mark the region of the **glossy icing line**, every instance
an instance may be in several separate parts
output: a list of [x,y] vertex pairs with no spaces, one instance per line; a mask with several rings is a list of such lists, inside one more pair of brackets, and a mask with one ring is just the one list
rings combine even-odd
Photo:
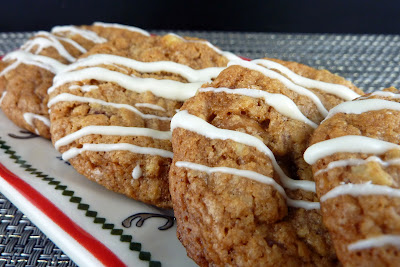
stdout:
[[83,92],[88,92],[94,90],[99,89],[99,87],[95,85],[81,85],[83,86],[76,85],[73,85],[69,86],[69,89],[72,90],[76,90],[78,89],[82,91]]
[[51,47],[55,48],[59,54],[70,62],[72,62],[76,60],[65,48],[61,43],[55,36],[50,34],[46,32],[40,31],[36,37],[35,38],[28,41],[20,48],[23,50],[29,52],[35,47],[36,47],[34,54],[39,54],[44,48]]
[[1,105],[3,100],[7,93],[7,91],[3,91],[0,97],[0,107]]
[[384,161],[379,158],[380,157],[372,156],[371,156],[366,159],[351,158],[349,159],[330,162],[326,168],[318,170],[314,175],[316,176],[322,173],[324,173],[332,169],[340,167],[355,166],[357,166],[365,164],[369,162],[375,162],[383,166],[383,167],[387,167],[391,165],[400,165],[400,158]]
[[68,72],[78,68],[87,67],[91,67],[96,66],[101,64],[110,65],[118,65],[133,69],[139,72],[148,73],[163,72],[161,71],[178,74],[189,81],[187,82],[209,82],[213,78],[217,77],[220,72],[226,68],[222,67],[213,67],[201,69],[193,69],[186,65],[173,62],[174,61],[166,61],[144,62],[124,57],[114,55],[104,54],[96,54],[90,56],[86,58],[80,59],[73,64],[68,66],[64,71]]
[[20,50],[9,53],[3,59],[3,61],[17,60],[5,68],[0,74],[0,76],[4,75],[8,72],[17,67],[21,63],[29,65],[34,65],[47,70],[55,74],[61,72],[66,66],[58,61],[49,57],[44,56],[40,55],[36,55]]
[[49,94],[61,85],[71,82],[75,82],[90,79],[94,79],[96,80],[115,83],[126,89],[139,93],[150,91],[155,95],[161,97],[174,100],[182,101],[194,96],[198,89],[202,84],[202,82],[196,83],[183,83],[171,80],[160,80],[152,78],[143,78],[133,77],[114,71],[98,67],[92,67],[69,72],[61,73],[54,78],[53,82],[53,86],[49,88],[48,92]]
[[94,103],[99,104],[105,106],[110,106],[119,109],[123,108],[131,111],[135,113],[144,119],[152,119],[167,120],[171,120],[171,118],[169,117],[165,117],[149,114],[145,114],[141,112],[137,109],[130,105],[126,104],[112,103],[97,99],[88,97],[83,97],[67,93],[63,93],[54,97],[48,102],[48,106],[49,108],[55,104],[62,101],[67,101],[71,102],[73,101],[87,103]]
[[91,144],[87,143],[83,144],[82,148],[72,148],[62,154],[63,160],[67,161],[86,151],[99,152],[125,151],[127,151],[138,154],[144,154],[163,157],[168,158],[173,158],[173,153],[169,151],[161,149],[149,147],[143,147],[127,143],[107,144]]
[[234,94],[248,96],[254,98],[262,98],[266,103],[274,108],[278,112],[288,117],[305,123],[313,128],[317,128],[317,124],[313,122],[303,115],[296,104],[289,98],[281,94],[277,94],[269,93],[265,91],[255,89],[239,88],[235,89],[223,88],[200,88],[198,92],[210,92],[219,93],[223,92],[229,94]]
[[127,30],[132,32],[136,32],[146,36],[150,36],[150,33],[144,30],[137,27],[125,25],[114,23],[94,22],[96,23],[93,23],[94,26],[98,26],[106,28],[114,28]]
[[317,143],[311,146],[305,151],[304,155],[304,159],[307,163],[311,165],[317,162],[318,160],[336,153],[348,152],[349,153],[360,153],[375,154],[377,155],[382,154],[392,149],[400,149],[400,146],[392,143],[368,137],[363,136],[351,135],[339,137]]
[[33,122],[34,119],[42,121],[46,126],[50,127],[50,120],[44,116],[33,113],[32,113],[27,112],[23,114],[24,119],[30,126],[34,127]]
[[158,105],[147,103],[136,103],[135,105],[136,107],[140,107],[149,108],[154,110],[165,111],[163,112],[167,111],[162,107]]
[[209,42],[205,40],[190,40],[183,38],[183,37],[173,33],[168,33],[168,35],[174,36],[180,39],[185,42],[200,43],[204,44],[206,45],[217,53],[225,57],[229,60],[231,61],[234,60],[242,60],[241,58],[234,54],[228,51],[223,51],[218,48]]
[[269,69],[274,69],[284,74],[293,82],[298,85],[308,88],[313,88],[318,89],[323,91],[337,96],[345,100],[351,100],[360,96],[360,95],[353,91],[349,88],[341,84],[329,83],[321,81],[310,79],[297,74],[285,66],[276,62],[270,60],[262,59],[252,60],[253,63],[261,65]]
[[355,242],[348,245],[348,250],[352,251],[357,250],[361,250],[380,247],[387,246],[395,246],[399,248],[400,248],[400,235],[383,234],[383,235],[372,237]]
[[89,30],[77,28],[76,26],[68,25],[64,26],[57,26],[53,27],[51,31],[52,33],[65,32],[70,32],[74,34],[77,34],[86,39],[94,43],[103,43],[107,41],[108,40],[104,38],[99,36],[94,32]]
[[254,63],[243,60],[238,61],[230,61],[227,66],[238,65],[245,68],[257,71],[261,73],[267,77],[278,80],[287,88],[292,91],[304,96],[308,97],[316,106],[319,112],[325,117],[327,116],[328,112],[324,106],[319,98],[314,93],[307,89],[294,83],[290,80],[284,76],[274,71],[261,66]]
[[65,136],[56,141],[54,145],[57,150],[62,146],[65,146],[82,137],[93,134],[104,135],[129,136],[145,136],[150,137],[156,139],[167,140],[171,139],[171,131],[160,131],[148,128],[136,127],[111,126],[100,126],[90,125],[92,126],[87,126],[80,129],[79,130]]
[[346,102],[340,104],[330,110],[328,115],[325,120],[330,118],[334,115],[338,113],[353,114],[361,114],[366,112],[387,109],[400,111],[400,103],[387,100],[379,99],[364,99],[366,100],[361,100]]
[[350,195],[355,197],[360,196],[380,195],[384,195],[390,197],[400,197],[400,189],[393,188],[388,186],[372,184],[371,182],[361,184],[352,184],[350,183],[346,184],[342,184],[337,186],[322,196],[321,195],[320,201],[323,202],[329,199],[337,197],[343,195]]
[[319,202],[313,202],[298,200],[294,200],[288,197],[286,193],[282,187],[272,178],[253,171],[239,169],[227,167],[210,167],[203,165],[195,163],[182,161],[177,161],[174,165],[180,168],[187,168],[192,170],[196,170],[204,172],[208,174],[217,173],[215,172],[223,173],[240,176],[246,178],[259,182],[273,186],[287,201],[288,205],[294,207],[303,208],[308,210],[313,209],[319,209],[320,207]]
[[183,128],[211,139],[230,140],[250,146],[255,148],[269,157],[275,170],[276,170],[280,177],[282,183],[285,187],[293,190],[297,189],[301,189],[313,192],[315,192],[315,183],[311,181],[298,180],[294,180],[288,177],[279,166],[271,150],[259,139],[249,134],[231,130],[217,128],[200,118],[190,114],[185,110],[184,110],[177,113],[171,120],[171,131],[177,128]]

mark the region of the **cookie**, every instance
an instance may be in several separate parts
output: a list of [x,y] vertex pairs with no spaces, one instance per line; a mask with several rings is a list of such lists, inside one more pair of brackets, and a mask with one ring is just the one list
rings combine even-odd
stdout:
[[400,122],[400,95],[398,90],[392,87],[383,91],[379,91],[339,105],[331,110],[327,118],[317,129],[312,136],[311,145],[304,155],[305,160],[312,165],[324,222],[329,230],[340,261],[346,266],[398,266],[400,259],[400,162],[400,130],[398,126]]
[[57,26],[52,29],[51,33],[42,31],[39,32],[22,46],[20,50],[10,53],[3,58],[2,64],[5,65],[0,73],[0,93],[2,97],[1,107],[5,114],[16,124],[21,127],[46,138],[50,139],[49,123],[49,117],[47,105],[48,97],[47,90],[51,85],[55,74],[59,72],[96,44],[105,42],[109,39],[124,38],[131,38],[136,39],[150,35],[144,31],[131,27],[119,25],[111,25],[98,23],[91,26]]
[[212,82],[203,86],[196,95],[185,102],[180,111],[173,118],[171,124],[174,155],[169,177],[170,188],[177,225],[177,235],[192,259],[201,266],[332,266],[338,263],[328,233],[323,225],[311,171],[302,158],[310,136],[331,107],[345,98],[351,99],[363,93],[347,81],[326,71],[315,70],[302,64],[269,59],[251,61],[234,61]]
[[173,154],[171,145],[170,120],[186,99],[194,95],[199,87],[218,75],[227,64],[229,53],[222,52],[204,40],[185,38],[170,34],[165,36],[153,36],[141,42],[133,42],[128,39],[116,39],[107,43],[97,45],[80,59],[54,78],[54,86],[50,89],[51,127],[52,140],[55,146],[77,171],[109,189],[149,204],[164,208],[171,208],[171,203],[168,182],[168,173]]

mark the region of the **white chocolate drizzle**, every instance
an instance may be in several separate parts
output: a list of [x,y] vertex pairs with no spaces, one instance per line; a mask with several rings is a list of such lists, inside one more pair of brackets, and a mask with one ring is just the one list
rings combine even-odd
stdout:
[[167,111],[162,107],[158,105],[147,103],[136,103],[135,105],[136,107],[140,107],[149,108],[154,110],[165,111],[163,112]]
[[150,91],[155,95],[161,97],[174,100],[182,101],[194,96],[197,90],[202,84],[202,82],[196,83],[184,83],[171,80],[160,80],[152,78],[141,78],[128,76],[119,72],[97,67],[91,67],[70,72],[66,72],[56,76],[53,81],[53,86],[48,89],[49,94],[58,87],[69,82],[75,82],[90,79],[94,79],[102,81],[111,82],[115,83],[126,89],[139,93]]
[[63,137],[56,141],[54,145],[57,150],[62,146],[67,145],[80,138],[85,136],[94,134],[103,135],[133,136],[145,136],[150,137],[155,139],[166,140],[171,140],[171,131],[161,131],[148,128],[134,127],[112,126],[97,126],[93,125],[91,126],[87,126],[77,131],[67,135]]
[[142,175],[142,170],[139,164],[137,164],[133,170],[132,173],[132,178],[135,179],[139,179]]
[[388,109],[400,111],[400,103],[387,100],[379,99],[364,99],[366,100],[361,100],[346,102],[340,104],[330,110],[328,115],[325,120],[329,118],[338,113],[353,114],[359,114],[371,111],[375,111],[379,110]]
[[160,156],[166,158],[173,158],[173,153],[169,151],[163,149],[148,147],[143,147],[127,143],[105,144],[95,144],[87,143],[83,144],[82,148],[72,148],[62,154],[63,160],[67,161],[86,151],[99,152],[125,151],[127,151],[138,154],[144,154],[156,156]]
[[72,90],[76,90],[78,89],[82,91],[83,92],[89,92],[93,90],[99,89],[99,87],[95,85],[81,85],[83,86],[76,85],[73,85],[69,86],[69,89]]
[[3,59],[3,61],[7,61],[16,60],[12,64],[6,67],[0,74],[0,76],[5,75],[6,73],[19,66],[19,64],[34,65],[47,70],[55,74],[61,72],[66,66],[58,61],[49,57],[44,56],[40,55],[36,55],[23,51],[19,50],[10,53],[6,55]]
[[110,106],[119,109],[123,108],[131,111],[135,113],[141,117],[145,119],[171,120],[171,118],[170,117],[166,117],[149,114],[144,114],[134,107],[130,105],[126,104],[112,103],[108,102],[98,99],[88,97],[84,97],[71,94],[67,93],[62,93],[52,98],[48,103],[48,107],[50,107],[59,102],[64,101],[68,101],[72,102],[72,101],[88,103],[92,103],[99,104],[105,106]]
[[262,98],[266,103],[274,108],[278,112],[290,118],[303,122],[308,125],[314,128],[317,128],[317,124],[313,122],[303,115],[295,103],[289,98],[284,95],[280,94],[275,94],[260,90],[243,88],[232,89],[226,88],[200,88],[198,92],[210,92],[219,93],[223,92],[229,94],[245,95],[254,98]]
[[253,70],[260,72],[267,77],[279,80],[287,88],[301,95],[307,96],[316,106],[319,111],[324,117],[327,116],[328,112],[324,106],[319,98],[314,93],[307,89],[294,83],[290,80],[284,76],[274,71],[261,66],[254,63],[243,60],[237,61],[232,61],[228,63],[228,66],[236,65]]
[[273,186],[287,201],[288,205],[293,207],[302,208],[309,210],[314,209],[320,209],[320,202],[312,202],[300,200],[294,200],[288,197],[285,192],[281,185],[280,185],[272,178],[250,170],[243,170],[234,168],[226,167],[210,167],[203,165],[195,163],[182,161],[176,161],[175,166],[182,168],[187,168],[192,170],[196,170],[204,172],[208,174],[216,173],[216,172],[229,174],[243,177],[259,182]]
[[180,39],[185,42],[200,43],[207,45],[209,47],[217,53],[225,57],[229,60],[231,61],[234,60],[241,60],[241,58],[234,54],[228,51],[223,51],[218,48],[209,42],[204,40],[189,40],[182,37],[178,35],[173,33],[169,33],[168,35],[174,36]]
[[315,163],[320,159],[340,152],[357,153],[378,154],[382,154],[392,149],[400,149],[400,146],[392,143],[368,137],[363,136],[351,135],[339,137],[317,143],[311,146],[305,151],[304,155],[304,159],[307,163],[311,165]]
[[39,54],[44,48],[51,47],[55,48],[59,54],[70,62],[72,62],[76,60],[65,48],[56,37],[56,36],[50,34],[46,32],[38,32],[38,36],[26,42],[21,48],[23,50],[28,52],[34,48],[35,47],[36,47],[35,51],[32,53],[36,54]]
[[348,250],[352,251],[357,250],[361,250],[380,247],[387,246],[387,245],[394,246],[398,248],[400,248],[400,235],[383,234],[383,235],[372,237],[355,242],[348,245]]
[[350,159],[334,161],[330,162],[326,168],[318,170],[314,175],[316,176],[322,173],[324,173],[332,169],[342,167],[353,166],[357,166],[365,164],[369,162],[375,162],[383,166],[383,167],[387,167],[391,165],[400,165],[400,158],[384,161],[378,157],[374,156],[371,156],[366,159],[350,158]]
[[1,105],[3,100],[7,93],[7,91],[3,91],[3,92],[0,98],[0,107]]
[[95,54],[86,58],[80,59],[68,67],[63,71],[68,72],[78,68],[87,67],[91,67],[102,64],[111,65],[115,66],[119,65],[145,73],[153,73],[162,71],[177,74],[188,80],[189,83],[198,82],[209,82],[213,78],[217,77],[218,75],[225,67],[212,67],[201,69],[193,69],[186,65],[177,63],[172,61],[166,61],[144,62],[128,58],[115,55],[103,54]]
[[328,192],[320,198],[320,201],[323,202],[329,199],[337,197],[343,195],[359,196],[374,195],[384,195],[390,197],[400,197],[400,189],[393,188],[389,186],[379,185],[373,184],[370,182],[362,184],[354,184],[350,183],[337,186]]
[[103,43],[107,41],[105,38],[99,36],[94,32],[89,30],[81,29],[71,25],[66,25],[68,26],[56,26],[52,28],[51,32],[53,33],[66,32],[70,32],[74,34],[77,34],[86,39],[94,43]]
[[171,120],[171,130],[178,128],[182,128],[196,133],[211,139],[230,140],[250,146],[255,148],[269,157],[275,170],[276,170],[284,187],[294,190],[297,189],[302,189],[308,191],[315,192],[315,183],[311,181],[299,180],[294,180],[288,177],[279,166],[272,152],[263,142],[263,141],[249,134],[231,130],[217,128],[200,118],[190,114],[185,110],[184,110],[177,113]]
[[360,95],[355,92],[349,88],[341,84],[329,83],[321,81],[310,79],[297,74],[285,66],[273,61],[264,59],[258,59],[251,62],[261,65],[269,69],[274,69],[286,75],[290,80],[299,85],[308,88],[313,88],[318,89],[323,91],[337,96],[345,100],[352,100],[360,96]]
[[50,127],[50,123],[49,119],[41,115],[40,115],[33,113],[32,113],[27,112],[23,114],[24,119],[30,126],[34,127],[33,122],[34,119],[42,121],[46,126]]
[[125,25],[114,23],[94,22],[96,23],[92,24],[95,26],[98,26],[106,28],[114,28],[127,30],[132,32],[136,32],[146,36],[150,36],[150,33],[144,30],[137,27],[136,27]]

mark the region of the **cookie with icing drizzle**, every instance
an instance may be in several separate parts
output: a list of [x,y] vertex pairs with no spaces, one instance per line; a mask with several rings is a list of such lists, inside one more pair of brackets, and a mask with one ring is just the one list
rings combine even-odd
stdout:
[[178,230],[178,237],[185,247],[189,256],[201,266],[332,266],[338,263],[328,233],[323,225],[311,171],[302,158],[311,134],[335,104],[357,97],[363,92],[344,79],[325,71],[316,70],[300,64],[270,59],[262,59],[252,61],[232,60],[214,81],[203,86],[196,95],[185,102],[180,111],[173,118],[171,124],[174,155],[170,173],[170,188]]
[[51,128],[52,140],[56,148],[62,153],[62,157],[70,162],[79,172],[109,189],[146,203],[165,208],[172,208],[168,183],[168,172],[173,155],[171,143],[170,120],[185,100],[193,96],[201,85],[212,80],[226,67],[228,60],[227,55],[233,55],[221,51],[204,40],[185,38],[170,34],[165,36],[152,36],[141,42],[135,42],[124,38],[97,45],[54,78],[54,85],[49,89],[50,99],[48,105],[51,110]]
[[10,119],[19,126],[44,137],[50,139],[50,133],[49,128],[50,124],[47,104],[48,98],[47,89],[52,86],[52,81],[55,75],[96,44],[105,42],[109,39],[122,38],[140,39],[142,37],[147,37],[149,34],[142,30],[136,28],[114,24],[111,25],[98,23],[90,26],[57,26],[53,28],[51,32],[40,31],[23,45],[20,50],[9,53],[2,60],[0,75],[0,86],[1,108]]
[[399,175],[400,157],[400,131],[398,126],[400,122],[400,95],[398,90],[392,87],[387,89],[369,94],[352,101],[341,104],[330,110],[327,118],[315,131],[311,140],[311,145],[306,151],[304,155],[305,160],[312,166],[316,183],[317,193],[321,202],[321,208],[324,222],[330,232],[340,261],[346,266],[397,266],[400,259],[400,179]]

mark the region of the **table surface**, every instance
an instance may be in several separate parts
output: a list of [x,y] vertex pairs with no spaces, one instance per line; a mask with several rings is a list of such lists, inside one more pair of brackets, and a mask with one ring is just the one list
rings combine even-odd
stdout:
[[[221,48],[252,59],[266,57],[279,58],[285,60],[295,61],[321,69],[325,69],[351,80],[355,85],[368,92],[392,86],[400,88],[400,35],[354,35],[316,34],[282,34],[260,33],[214,32],[174,31],[180,35],[194,36],[206,39]],[[5,266],[77,266],[24,215],[9,201],[0,192],[0,267]],[[17,33],[0,33],[0,56],[17,48],[34,34],[30,32],[19,32]],[[169,31],[155,31],[156,34],[165,34]]]

